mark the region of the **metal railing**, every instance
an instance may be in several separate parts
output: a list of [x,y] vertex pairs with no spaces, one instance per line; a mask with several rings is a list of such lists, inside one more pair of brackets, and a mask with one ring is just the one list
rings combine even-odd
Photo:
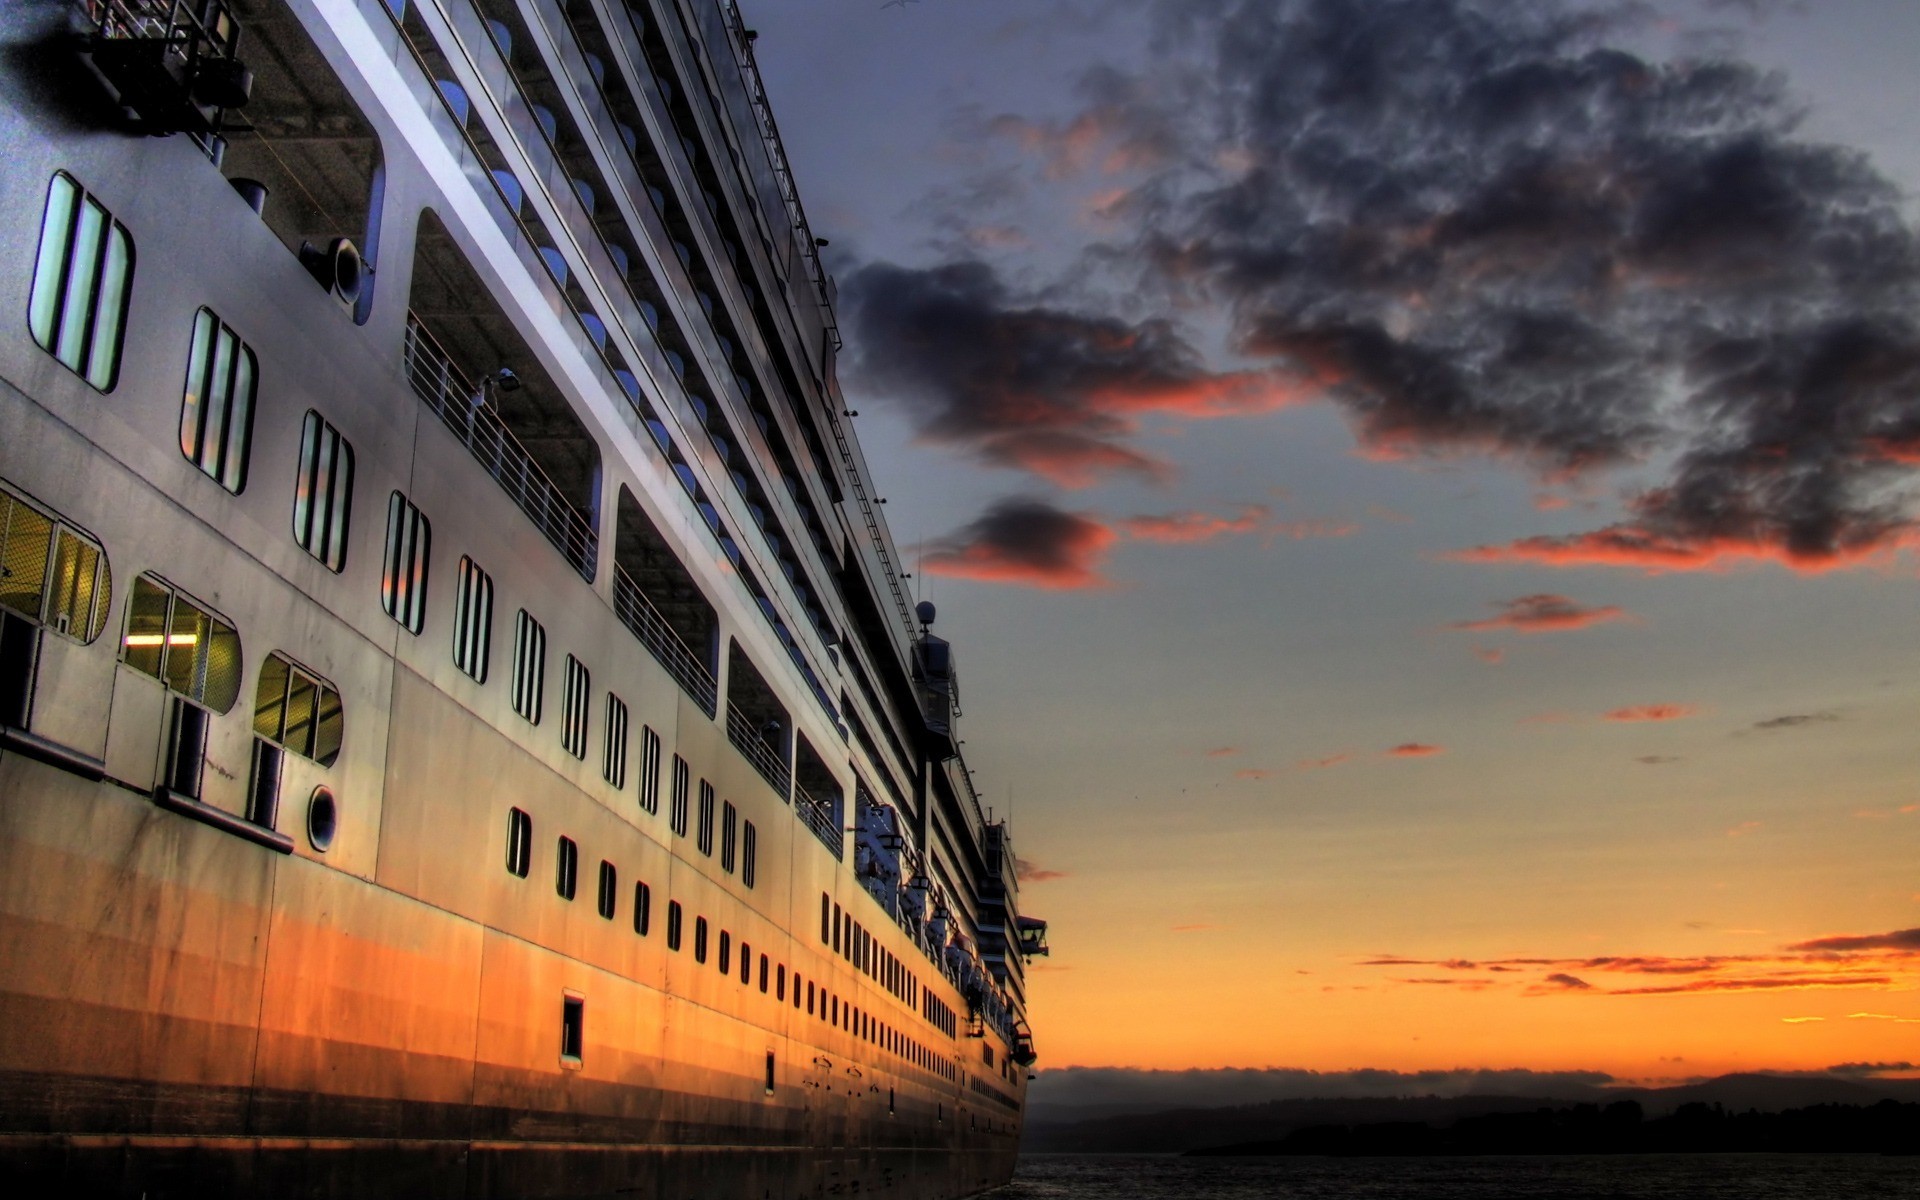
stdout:
[[794,790],[794,804],[796,812],[806,826],[838,860],[844,859],[844,834],[835,815],[833,805],[826,801],[814,797],[803,788],[796,786]]
[[616,564],[613,582],[614,608],[617,616],[710,718],[716,713],[717,683],[712,672],[685,643],[626,572]]
[[727,714],[727,732],[730,741],[755,768],[785,803],[789,794],[791,772],[783,758],[766,739],[748,716],[736,705],[729,702]]
[[442,418],[445,425],[579,573],[591,583],[597,568],[598,537],[592,523],[568,501],[488,404],[480,388],[469,380],[416,318],[409,314],[405,334],[404,363],[409,382],[420,399]]

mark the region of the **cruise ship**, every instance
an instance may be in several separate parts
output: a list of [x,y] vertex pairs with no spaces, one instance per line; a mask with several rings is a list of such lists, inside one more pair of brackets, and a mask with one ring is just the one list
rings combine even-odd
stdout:
[[0,1189],[13,1196],[949,1198],[998,1187],[1013,1173],[1032,1062],[1024,970],[1046,948],[1044,922],[1022,915],[1010,830],[984,814],[961,753],[955,654],[911,592],[837,383],[835,303],[754,61],[755,34],[732,0],[10,0],[0,11],[0,495]]

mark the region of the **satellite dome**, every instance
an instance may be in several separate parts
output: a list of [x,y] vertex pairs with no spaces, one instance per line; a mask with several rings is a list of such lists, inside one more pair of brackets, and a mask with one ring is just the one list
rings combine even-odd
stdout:
[[936,616],[936,607],[931,601],[920,601],[915,608],[916,617],[923,626],[929,626],[934,623]]

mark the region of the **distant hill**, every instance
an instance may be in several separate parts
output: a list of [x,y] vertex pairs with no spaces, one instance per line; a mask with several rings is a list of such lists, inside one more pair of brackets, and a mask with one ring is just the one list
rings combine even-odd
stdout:
[[1022,1149],[1034,1153],[1173,1153],[1243,1143],[1279,1142],[1297,1131],[1317,1127],[1350,1127],[1398,1123],[1439,1127],[1478,1117],[1532,1114],[1584,1104],[1603,1106],[1622,1101],[1636,1102],[1647,1119],[1666,1118],[1687,1105],[1719,1106],[1723,1111],[1774,1113],[1823,1105],[1870,1106],[1882,1100],[1920,1103],[1920,1080],[1858,1079],[1829,1075],[1740,1074],[1668,1088],[1596,1087],[1566,1084],[1562,1096],[1495,1095],[1305,1098],[1211,1107],[1185,1107],[1155,1112],[1128,1112],[1067,1121],[1051,1117],[1036,1105],[1025,1128]]
[[1298,1129],[1277,1140],[1265,1140],[1187,1151],[1196,1156],[1312,1155],[1317,1156],[1376,1156],[1731,1153],[1920,1154],[1920,1104],[1883,1100],[1870,1106],[1824,1104],[1778,1112],[1736,1111],[1699,1102],[1685,1103],[1668,1116],[1647,1119],[1639,1103],[1621,1099],[1605,1106],[1587,1104],[1522,1113],[1481,1115],[1441,1124],[1401,1121],[1374,1124],[1314,1126]]

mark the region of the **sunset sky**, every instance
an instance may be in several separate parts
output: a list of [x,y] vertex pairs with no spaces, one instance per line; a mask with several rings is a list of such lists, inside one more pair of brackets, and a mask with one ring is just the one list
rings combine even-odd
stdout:
[[843,382],[897,538],[957,655],[969,766],[1029,865],[1022,907],[1051,921],[1054,953],[1031,977],[1040,1066],[1584,1069],[1648,1081],[1760,1068],[1910,1073],[1920,1054],[1920,566],[1920,225],[1920,5],[1908,0],[1655,0],[1634,10],[1516,0],[762,0],[742,4],[807,209],[839,284]]

